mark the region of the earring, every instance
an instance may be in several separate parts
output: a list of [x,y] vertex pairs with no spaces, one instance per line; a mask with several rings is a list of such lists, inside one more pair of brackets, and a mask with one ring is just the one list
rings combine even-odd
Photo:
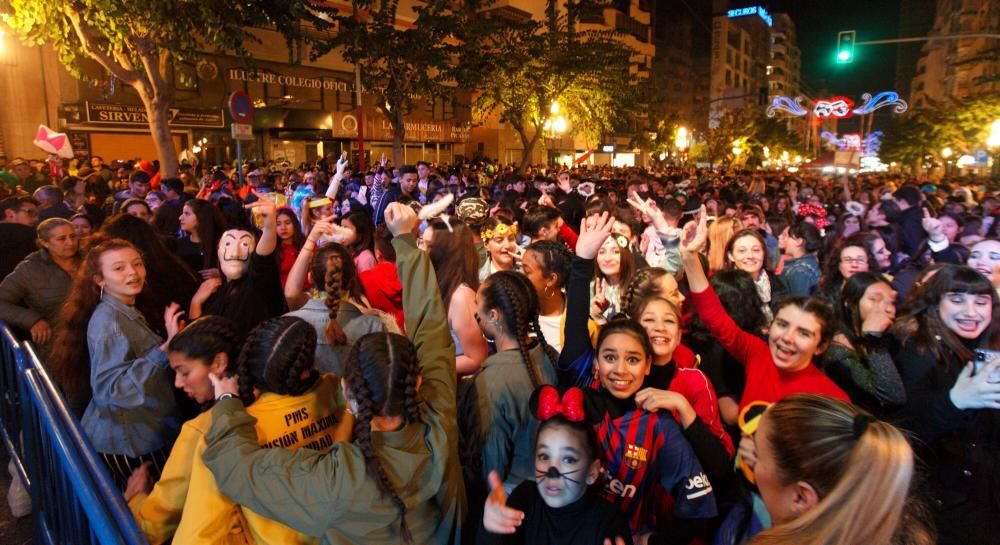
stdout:
[[103,299],[104,288],[102,284],[100,287],[100,299]]

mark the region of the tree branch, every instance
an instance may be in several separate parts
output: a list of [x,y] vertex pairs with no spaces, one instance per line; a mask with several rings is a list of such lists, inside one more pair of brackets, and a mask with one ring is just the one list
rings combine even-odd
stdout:
[[77,12],[71,8],[65,6],[64,13],[71,23],[80,42],[84,53],[92,58],[113,75],[124,83],[134,86],[142,80],[139,73],[124,66],[102,51],[94,44],[84,23]]

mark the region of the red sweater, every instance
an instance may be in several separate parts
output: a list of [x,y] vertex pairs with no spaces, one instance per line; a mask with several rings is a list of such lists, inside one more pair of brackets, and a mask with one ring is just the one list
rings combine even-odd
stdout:
[[401,330],[405,331],[405,326],[402,301],[402,288],[395,263],[387,262],[381,262],[371,269],[359,274],[359,278],[369,302],[375,308],[391,314],[399,326]]
[[798,393],[808,393],[824,395],[850,402],[846,393],[811,363],[800,371],[790,372],[781,370],[775,365],[767,342],[742,330],[728,315],[713,289],[710,287],[703,292],[690,294],[696,310],[707,327],[728,352],[746,368],[746,384],[740,404],[741,409],[749,403],[755,401],[775,402],[787,396]]

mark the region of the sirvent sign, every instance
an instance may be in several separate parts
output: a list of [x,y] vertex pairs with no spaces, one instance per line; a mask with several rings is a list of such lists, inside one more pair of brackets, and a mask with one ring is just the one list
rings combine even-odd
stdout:
[[772,26],[773,21],[772,18],[765,8],[761,6],[752,6],[750,7],[740,8],[728,10],[727,14],[728,18],[734,18],[746,16],[757,15],[761,17],[768,26]]
[[331,78],[317,78],[283,74],[264,71],[255,71],[233,68],[228,70],[228,79],[234,81],[246,81],[267,84],[283,85],[293,87],[348,92],[353,90],[353,85],[347,81]]

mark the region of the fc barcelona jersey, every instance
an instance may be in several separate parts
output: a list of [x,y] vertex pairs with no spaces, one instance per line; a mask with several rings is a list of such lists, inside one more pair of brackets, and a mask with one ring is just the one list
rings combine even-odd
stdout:
[[633,534],[650,530],[655,513],[651,512],[655,505],[653,489],[657,483],[672,496],[674,505],[672,517],[688,519],[712,518],[717,514],[713,489],[690,445],[684,437],[681,430],[669,413],[664,411],[652,413],[637,408],[615,419],[609,412],[597,429],[601,451],[604,487],[603,492],[607,499],[620,507],[627,517]]

